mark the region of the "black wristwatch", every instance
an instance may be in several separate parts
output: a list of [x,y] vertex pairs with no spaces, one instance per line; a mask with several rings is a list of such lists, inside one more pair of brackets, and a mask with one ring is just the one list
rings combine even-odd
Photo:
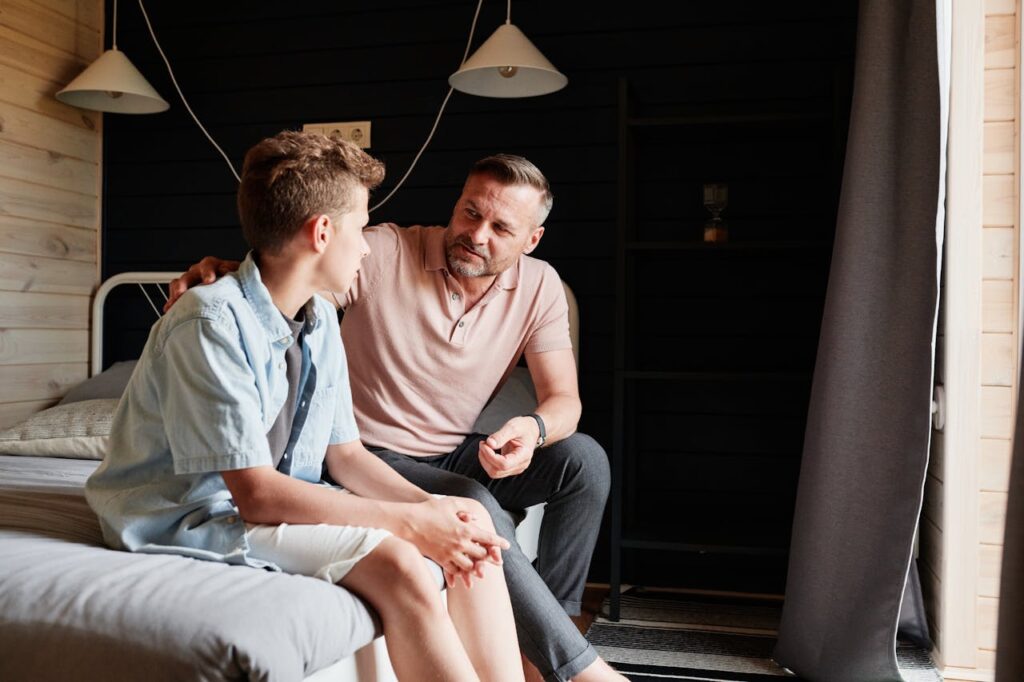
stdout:
[[544,423],[541,417],[535,413],[531,413],[524,416],[533,418],[536,422],[539,430],[539,434],[538,439],[535,445],[538,448],[543,446],[546,441],[546,431]]

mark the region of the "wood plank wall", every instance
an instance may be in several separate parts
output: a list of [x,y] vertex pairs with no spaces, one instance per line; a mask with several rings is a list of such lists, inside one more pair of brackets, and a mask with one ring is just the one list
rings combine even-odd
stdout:
[[1019,368],[1020,289],[1019,156],[1019,60],[1019,2],[1015,0],[986,1],[983,187],[983,307],[994,308],[986,299],[991,293],[996,301],[1012,301],[1010,308],[982,322],[981,391],[982,429],[978,451],[979,525],[977,553],[979,576],[976,593],[977,668],[987,671],[994,670],[1000,571]]
[[[941,434],[935,434],[921,526],[921,572],[937,652],[946,680],[992,680],[994,668],[1000,569],[1016,397],[1018,391],[1020,310],[1019,127],[1020,9],[1019,0],[987,0],[976,31],[984,33],[984,44],[960,52],[963,59],[984,61],[967,67],[983,72],[982,119],[979,138],[981,204],[979,217],[974,227],[981,244],[979,263],[971,268],[981,293],[980,325],[976,329],[977,344],[961,350],[977,352],[981,362],[977,376],[976,395],[967,398],[976,407],[977,425],[974,444],[957,441],[962,451],[949,451],[953,444]],[[944,358],[944,339],[968,321],[945,316],[946,333],[939,343],[938,384],[947,382],[942,373],[956,367],[958,358]],[[952,248],[947,251],[947,262],[966,255]],[[954,90],[953,97],[963,97],[964,90]],[[954,129],[950,136],[968,134]]]
[[8,425],[53,403],[73,384],[87,377],[89,296],[98,280],[98,255],[101,135],[101,115],[62,105],[53,95],[101,53],[103,5],[100,0],[0,0],[0,387],[0,426]]
[[[545,97],[502,101],[455,93],[433,141],[404,188],[370,220],[445,225],[471,162],[496,150],[522,154],[536,162],[552,181],[556,202],[537,256],[552,263],[577,294],[581,310],[582,429],[610,449],[615,281],[618,80],[627,77],[643,114],[794,111],[824,108],[841,120],[848,112],[835,92],[851,85],[836,74],[851,70],[857,2],[727,0],[715,3],[611,2],[516,0],[511,18],[569,78],[569,88]],[[387,162],[388,176],[380,198],[404,171],[429,130],[461,55],[475,4],[472,0],[310,0],[301,3],[181,2],[148,6],[157,32],[194,109],[238,166],[243,152],[262,137],[305,123],[372,119],[373,153]],[[245,252],[234,208],[235,180],[179,104],[135,5],[122,5],[118,44],[173,106],[167,113],[143,117],[108,117],[105,133],[104,276],[131,269],[179,269],[209,253],[236,258]],[[706,213],[700,201],[700,183],[724,177],[733,185],[728,217],[735,239],[832,239],[835,193],[820,189],[837,176],[831,130],[822,142],[799,130],[737,130],[711,137],[691,130],[665,143],[638,171],[640,193],[652,240],[699,235]],[[700,418],[716,407],[680,396],[659,418],[692,425],[691,440],[706,442],[691,468],[675,462],[648,492],[684,504],[711,500],[692,515],[691,536],[726,521],[734,534],[762,519],[772,540],[787,541],[794,498],[778,492],[794,488],[803,426],[786,422],[793,435],[782,465],[746,447],[742,461],[723,474],[725,463],[739,460],[724,444],[743,414],[732,404],[723,418]],[[663,367],[687,362],[735,362],[774,354],[777,362],[812,367],[819,312],[814,306],[793,307],[777,318],[737,296],[734,315],[705,278],[687,296],[703,296],[727,338],[717,341],[678,301],[643,338],[651,342],[643,357]],[[674,582],[723,580],[725,572],[701,556],[647,554],[628,565],[632,578]],[[117,332],[109,336],[107,361],[136,354],[154,317],[144,301],[120,304]],[[795,282],[788,252],[774,249],[729,284],[752,292]],[[748,586],[781,591],[785,564],[768,578],[744,557],[729,559]],[[504,21],[505,3],[484,2],[475,45]],[[742,424],[748,441],[756,440],[762,412],[778,409],[777,398],[758,402]],[[697,268],[675,261],[660,273],[679,287],[697,277]],[[807,402],[788,394],[790,422],[798,422]],[[795,316],[801,342],[787,344],[784,332]],[[810,268],[824,273],[830,250],[823,248]],[[595,556],[606,565],[608,549],[600,544]],[[801,293],[821,298],[824,278],[812,279],[822,290]]]

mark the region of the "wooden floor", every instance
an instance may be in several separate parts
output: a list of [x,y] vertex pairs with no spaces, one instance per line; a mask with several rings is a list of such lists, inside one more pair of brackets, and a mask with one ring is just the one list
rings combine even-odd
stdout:
[[581,615],[571,618],[582,634],[585,634],[588,629],[599,613],[601,605],[609,592],[609,586],[600,584],[588,584],[585,589],[583,597],[582,611]]

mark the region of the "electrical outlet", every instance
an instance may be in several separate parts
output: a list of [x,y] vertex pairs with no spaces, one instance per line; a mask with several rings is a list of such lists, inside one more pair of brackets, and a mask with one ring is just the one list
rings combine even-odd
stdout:
[[317,123],[303,125],[303,131],[319,133],[330,136],[337,136],[343,139],[354,143],[363,148],[369,148],[371,144],[371,121],[354,121],[352,122]]

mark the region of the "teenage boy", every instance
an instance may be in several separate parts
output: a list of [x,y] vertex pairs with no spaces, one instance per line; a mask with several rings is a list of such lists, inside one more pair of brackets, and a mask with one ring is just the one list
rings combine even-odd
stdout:
[[[111,453],[87,483],[86,494],[111,547],[140,552],[161,552],[314,576],[346,587],[369,602],[380,614],[396,674],[401,679],[522,680],[515,630],[499,552],[510,545],[495,533],[487,512],[475,501],[452,497],[437,499],[410,483],[363,447],[354,421],[346,360],[334,307],[315,292],[347,291],[369,249],[360,232],[367,222],[368,191],[383,178],[383,165],[348,143],[318,135],[285,132],[256,144],[246,155],[238,197],[240,222],[251,251],[235,274],[186,294],[154,327],[114,419]],[[447,613],[422,554],[442,566],[450,586]],[[323,467],[353,495],[320,483]]]

